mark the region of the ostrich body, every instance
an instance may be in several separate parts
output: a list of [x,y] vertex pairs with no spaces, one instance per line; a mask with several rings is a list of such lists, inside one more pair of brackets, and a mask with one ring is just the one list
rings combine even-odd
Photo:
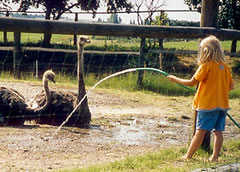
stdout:
[[[73,111],[76,106],[77,100],[77,93],[49,89],[48,84],[48,80],[43,80],[43,90],[36,95],[34,99],[31,103],[31,106],[43,110],[38,110],[38,115],[37,113],[38,118],[35,123],[41,124],[56,125],[61,125],[66,119],[69,114]],[[90,120],[83,115],[79,116],[79,111],[76,111],[72,116],[70,119],[66,124],[68,126],[78,126],[80,127],[86,124],[89,124]],[[53,76],[55,76],[55,74],[51,71]]]
[[19,126],[24,124],[24,116],[28,114],[28,115],[32,113],[31,109],[27,109],[27,105],[25,102],[24,98],[16,91],[15,90],[4,87],[0,87],[0,125],[3,126]]
[[[68,92],[58,91],[54,91],[49,89],[48,82],[51,81],[55,83],[55,73],[51,70],[49,70],[44,73],[42,82],[43,84],[43,88],[29,103],[30,108],[39,109],[36,116],[38,116],[36,122],[40,124],[60,125],[66,118],[66,117],[74,108],[74,102],[77,96],[77,94],[72,92],[66,93]],[[76,122],[78,121],[73,121]]]
[[[2,87],[0,87],[0,125],[11,126],[18,126],[23,125],[25,120],[31,120],[37,118],[36,114],[41,112],[46,106],[46,104],[45,104],[41,107],[34,107],[30,104],[27,104],[25,101],[24,96],[23,96],[15,90],[10,88]],[[48,80],[54,81],[51,75],[46,75],[43,77],[45,81]],[[50,97],[46,98],[49,99],[49,98]]]

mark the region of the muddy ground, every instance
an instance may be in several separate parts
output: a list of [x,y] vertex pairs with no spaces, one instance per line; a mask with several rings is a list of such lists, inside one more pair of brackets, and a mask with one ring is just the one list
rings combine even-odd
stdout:
[[[170,97],[140,93],[116,92],[101,89],[97,89],[88,94],[89,107],[92,114],[92,120],[90,129],[84,129],[69,127],[63,127],[58,134],[52,137],[58,126],[42,125],[26,122],[24,126],[19,128],[5,127],[0,127],[0,163],[1,171],[48,171],[86,167],[95,164],[106,162],[110,162],[122,159],[127,156],[138,155],[177,145],[186,146],[190,141],[192,129],[192,119],[193,113],[191,106],[193,97]],[[1,85],[13,88],[20,92],[29,100],[33,95],[39,91],[40,86],[24,83],[6,83],[1,82]],[[228,118],[225,135],[225,139],[239,139],[240,135],[239,131]],[[232,109],[230,113],[239,122],[240,100],[231,100]]]

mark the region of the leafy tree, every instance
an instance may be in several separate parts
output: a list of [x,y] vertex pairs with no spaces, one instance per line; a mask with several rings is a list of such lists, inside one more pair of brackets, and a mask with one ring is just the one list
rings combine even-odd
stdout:
[[[218,23],[219,27],[223,28],[227,28],[240,30],[240,0],[221,0],[220,2],[218,18]],[[198,9],[201,9],[201,0],[184,0],[185,4],[187,4],[191,10],[192,8],[197,9],[200,11],[202,11]],[[237,42],[238,41],[234,40],[232,42],[231,52],[236,52]]]
[[111,14],[109,19],[108,20],[109,23],[121,24],[122,19],[119,17],[118,16],[118,15],[114,13],[115,14]]
[[181,20],[182,21],[176,20],[169,20],[166,22],[170,25],[168,26],[188,26],[199,27],[200,26],[200,22],[189,21]]
[[165,25],[166,26],[170,24],[167,22],[169,20],[167,16],[167,13],[163,12],[161,12],[160,15],[156,16],[154,21],[153,24],[154,25],[160,25],[158,26],[163,25]]
[[191,10],[196,9],[200,12],[201,12],[201,0],[184,0],[184,2],[187,6],[188,4],[189,9]]
[[[223,0],[220,7],[219,12],[219,26],[223,28],[227,28],[240,30],[240,0]],[[232,41],[231,52],[236,52],[237,42],[237,40],[234,40]]]
[[101,23],[104,21],[100,18],[98,18],[98,22]]
[[[45,19],[50,20],[51,16],[53,20],[57,20],[66,12],[71,12],[72,8],[77,8],[86,11],[92,11],[93,16],[94,18],[97,10],[100,6],[100,0],[0,0],[0,7],[11,9],[11,3],[18,4],[19,4],[19,6],[18,10],[23,12],[27,12],[31,6],[32,7],[39,9],[38,8],[42,7],[45,12]],[[124,9],[129,12],[132,7],[131,3],[126,0],[104,0],[104,4],[105,2],[107,6],[107,12],[117,12],[118,9]],[[45,34],[44,37],[43,46],[49,46],[51,38],[51,34]]]

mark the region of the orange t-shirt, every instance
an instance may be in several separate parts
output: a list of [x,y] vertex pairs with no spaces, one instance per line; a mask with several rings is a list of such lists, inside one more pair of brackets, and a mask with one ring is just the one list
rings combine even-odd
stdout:
[[229,98],[228,100],[229,92],[229,88],[230,86],[233,82],[232,78],[231,71],[228,65],[224,63],[219,63],[218,65],[215,61],[211,61],[204,64],[200,65],[193,77],[198,81],[199,81],[199,86],[196,94],[194,100],[193,106],[198,110],[209,111],[217,109],[226,110],[230,109],[229,108]]

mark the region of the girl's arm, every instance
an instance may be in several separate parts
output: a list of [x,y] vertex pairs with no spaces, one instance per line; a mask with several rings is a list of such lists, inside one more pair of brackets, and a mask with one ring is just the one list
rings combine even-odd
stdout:
[[173,82],[176,82],[183,85],[188,86],[192,86],[197,84],[198,82],[195,78],[189,79],[182,79],[172,75],[167,76],[168,79]]

